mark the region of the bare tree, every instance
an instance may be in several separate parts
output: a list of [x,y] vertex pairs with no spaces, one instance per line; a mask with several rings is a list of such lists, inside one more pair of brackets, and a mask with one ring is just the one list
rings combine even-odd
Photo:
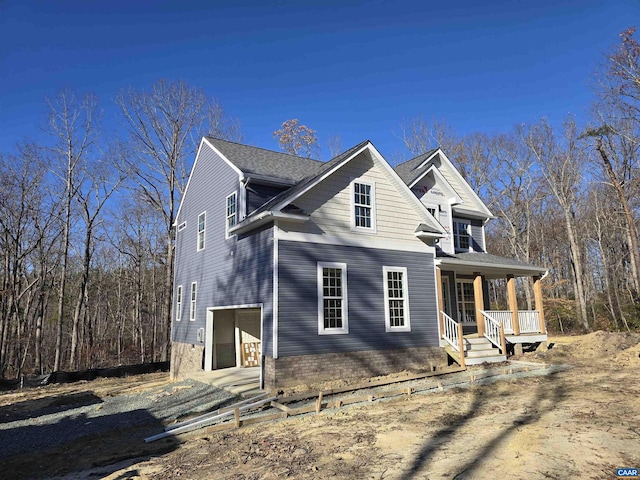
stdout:
[[62,349],[62,336],[65,311],[65,302],[72,213],[72,203],[83,181],[84,165],[96,140],[97,131],[96,124],[98,113],[97,98],[91,94],[87,94],[78,99],[72,91],[60,91],[54,99],[48,99],[49,113],[48,132],[53,139],[51,150],[59,168],[55,170],[62,185],[61,194],[63,199],[61,212],[63,228],[62,235],[60,277],[58,295],[57,327],[56,332],[56,351],[54,365],[54,370],[59,370],[61,365]]
[[621,43],[607,55],[603,70],[598,75],[598,93],[601,100],[595,105],[594,124],[586,130],[585,136],[592,139],[599,161],[599,165],[617,197],[626,226],[625,236],[627,241],[634,288],[634,297],[640,296],[640,243],[635,218],[633,204],[638,195],[640,139],[640,45],[633,37],[636,28],[630,28],[620,33]]
[[339,135],[332,135],[327,141],[328,148],[331,159],[332,158],[342,153],[341,136]]
[[237,123],[228,119],[218,101],[184,82],[160,80],[153,85],[149,91],[126,90],[119,93],[116,99],[130,135],[129,155],[123,158],[124,165],[134,182],[138,195],[162,216],[166,247],[164,284],[166,291],[164,310],[164,337],[161,357],[166,360],[168,354],[171,316],[173,269],[173,226],[180,199],[185,187],[188,173],[187,164],[193,158],[201,137],[206,134],[232,140],[239,140],[239,131]]
[[461,148],[461,141],[452,128],[444,119],[438,120],[437,119],[427,120],[423,117],[416,117],[409,120],[404,120],[400,126],[402,134],[401,138],[406,147],[413,156],[417,156],[439,147],[451,158],[455,157]]
[[585,330],[589,330],[585,289],[584,266],[582,249],[578,241],[579,237],[575,220],[579,199],[579,192],[583,190],[583,180],[580,167],[584,162],[586,153],[578,141],[577,127],[573,118],[569,117],[564,121],[564,137],[558,142],[553,129],[545,118],[538,124],[528,128],[521,129],[521,134],[537,160],[539,168],[549,188],[561,208],[569,245],[575,295],[580,320]]
[[273,136],[277,139],[282,150],[293,155],[302,155],[309,158],[318,154],[319,150],[318,140],[315,131],[304,125],[300,124],[298,119],[291,119],[283,122],[280,129],[273,132]]
[[[124,178],[122,173],[113,168],[114,164],[112,160],[116,155],[108,153],[103,159],[92,163],[91,168],[87,173],[87,184],[85,189],[79,189],[76,196],[84,226],[84,236],[82,256],[82,272],[80,278],[80,286],[73,316],[69,365],[71,369],[77,368],[78,364],[77,356],[79,331],[81,327],[81,318],[84,318],[83,325],[87,324],[89,296],[88,290],[90,277],[96,231],[100,224],[101,214],[109,199],[115,192]],[[115,170],[116,176],[112,175]]]

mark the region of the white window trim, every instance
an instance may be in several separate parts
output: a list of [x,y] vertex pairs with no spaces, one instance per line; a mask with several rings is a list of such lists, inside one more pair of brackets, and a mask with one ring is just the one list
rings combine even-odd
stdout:
[[426,203],[424,205],[427,210],[432,209],[435,211],[435,214],[432,214],[432,215],[435,219],[439,221],[440,206],[436,204]]
[[[353,180],[350,185],[350,198],[351,220],[351,230],[354,231],[366,233],[377,233],[376,210],[376,195],[375,182],[365,180],[359,178]],[[356,183],[370,186],[371,206],[370,204],[371,212],[371,227],[356,226],[356,221],[355,210],[356,206],[355,201],[355,185]]]
[[[335,262],[317,262],[317,282],[318,304],[318,335],[344,334],[348,334],[348,307],[347,284],[347,264]],[[324,302],[323,279],[323,268],[341,268],[342,298],[342,315],[343,323],[342,328],[324,328]]]
[[[206,210],[198,215],[197,222],[197,251],[204,250],[206,245]],[[202,231],[200,231],[200,217],[204,215],[204,226]],[[202,233],[202,245],[201,247],[200,236]]]
[[[385,326],[386,332],[406,332],[411,331],[408,285],[408,275],[406,267],[383,266],[383,279],[384,297],[385,319]],[[404,303],[404,326],[391,326],[390,320],[389,302],[388,277],[388,272],[398,272],[402,273],[402,281],[403,295],[402,299]]]
[[191,286],[190,297],[190,321],[195,321],[196,319],[197,301],[197,282],[192,282]]
[[[452,218],[452,226],[453,230],[452,234],[453,238],[453,247],[455,252],[469,252],[473,250],[473,238],[471,234],[471,221],[467,220]],[[469,244],[468,248],[462,248],[458,246],[459,242],[459,236],[456,224],[467,224],[467,235],[469,239]]]
[[178,285],[176,291],[176,321],[181,321],[182,301],[182,285]]
[[184,221],[178,226],[177,231],[179,232],[185,229],[188,222]]
[[228,214],[227,210],[229,198],[235,197],[235,222],[234,226],[239,223],[239,205],[237,191],[235,191],[225,197],[225,202],[224,206],[225,212],[225,238],[230,238],[234,235],[229,234],[229,218],[232,217]]

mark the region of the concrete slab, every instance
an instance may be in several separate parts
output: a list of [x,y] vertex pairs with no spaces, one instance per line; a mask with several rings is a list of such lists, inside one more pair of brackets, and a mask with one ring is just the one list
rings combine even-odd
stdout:
[[190,378],[197,381],[208,384],[213,386],[244,397],[254,396],[264,392],[260,387],[260,367],[233,367],[229,368],[221,369],[206,372],[191,373]]

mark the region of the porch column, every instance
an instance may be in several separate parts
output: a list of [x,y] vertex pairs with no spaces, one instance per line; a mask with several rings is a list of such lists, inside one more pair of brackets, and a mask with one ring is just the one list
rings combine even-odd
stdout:
[[444,333],[444,320],[442,312],[444,309],[443,301],[442,282],[441,271],[439,267],[436,267],[436,288],[438,311],[439,326],[440,338]]
[[479,336],[483,336],[485,331],[485,325],[484,316],[479,312],[484,309],[484,304],[482,284],[482,278],[481,274],[476,272],[474,275],[474,279],[473,283],[474,287],[474,295],[476,316],[477,330]]
[[541,276],[534,276],[533,279],[534,283],[533,287],[534,291],[534,295],[535,307],[539,314],[539,321],[540,333],[546,333],[546,327],[544,315],[543,298],[542,293],[541,280]]
[[518,315],[517,298],[515,284],[515,279],[513,275],[507,275],[507,291],[509,308],[511,312],[512,316],[512,320],[514,335],[520,335],[519,320]]

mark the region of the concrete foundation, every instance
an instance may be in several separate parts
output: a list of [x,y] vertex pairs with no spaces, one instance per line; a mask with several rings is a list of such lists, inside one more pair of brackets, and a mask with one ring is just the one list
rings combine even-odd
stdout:
[[179,381],[183,380],[193,373],[198,373],[203,371],[204,353],[204,346],[196,345],[174,342],[172,342],[171,356],[170,377],[171,381]]
[[439,347],[420,347],[399,350],[367,351],[296,356],[279,358],[265,357],[264,372],[265,388],[270,390],[302,384],[309,384],[332,380],[362,378],[385,375],[406,370],[424,371],[433,369],[434,367],[443,368],[447,366],[447,355],[444,349]]

